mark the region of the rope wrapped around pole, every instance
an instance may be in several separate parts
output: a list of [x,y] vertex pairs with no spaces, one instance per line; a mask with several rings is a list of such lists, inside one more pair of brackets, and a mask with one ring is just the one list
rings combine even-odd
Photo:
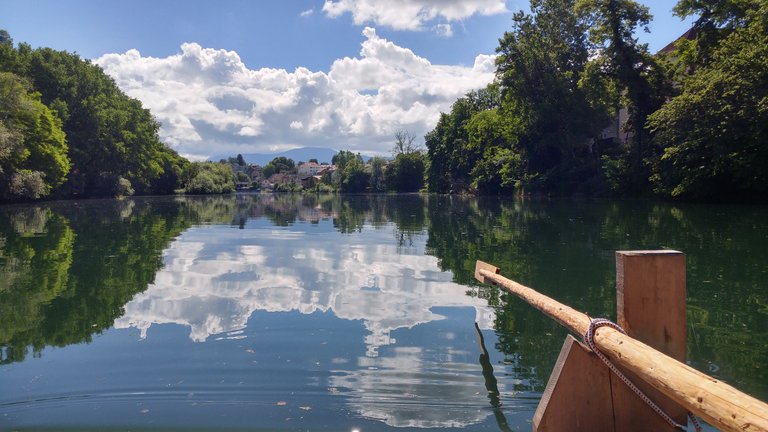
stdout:
[[[610,327],[601,327],[595,330],[594,342],[598,349],[618,366],[630,371],[684,408],[721,430],[728,431],[759,431],[768,432],[768,404],[741,392],[730,385],[708,376]],[[524,300],[580,337],[589,330],[591,320],[589,316],[523,285],[508,279],[491,270],[492,266],[479,262],[475,275],[484,283],[493,283]]]

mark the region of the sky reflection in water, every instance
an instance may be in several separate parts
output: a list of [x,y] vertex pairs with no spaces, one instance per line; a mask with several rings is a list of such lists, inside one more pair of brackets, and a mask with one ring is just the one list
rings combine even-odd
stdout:
[[[360,230],[344,234],[334,228],[332,212],[286,226],[276,226],[268,219],[255,216],[238,225],[213,224],[193,226],[176,237],[162,253],[162,266],[146,289],[123,306],[124,313],[114,321],[114,328],[95,338],[91,345],[71,345],[62,351],[44,349],[41,359],[31,359],[6,369],[6,385],[22,385],[28,401],[0,401],[0,405],[31,404],[10,409],[10,425],[134,426],[139,425],[182,426],[205,424],[215,415],[226,417],[215,426],[253,425],[326,427],[334,430],[352,424],[367,430],[383,427],[452,428],[486,424],[507,424],[498,399],[505,399],[505,410],[521,412],[521,419],[530,417],[533,404],[515,402],[514,379],[499,381],[495,402],[490,401],[473,322],[493,340],[494,311],[484,299],[466,295],[468,287],[452,282],[452,273],[440,271],[437,258],[424,254],[425,233],[411,233],[407,248],[397,238],[403,233],[392,223],[365,224]],[[503,354],[494,352],[498,376],[504,375]],[[46,414],[37,418],[30,408],[46,406]],[[67,412],[89,417],[79,421],[67,416]]]

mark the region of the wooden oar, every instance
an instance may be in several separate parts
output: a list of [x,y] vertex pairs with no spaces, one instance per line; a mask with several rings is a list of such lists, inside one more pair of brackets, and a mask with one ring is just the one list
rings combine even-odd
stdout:
[[[708,376],[610,327],[601,327],[596,332],[594,340],[598,349],[617,365],[636,374],[640,378],[683,407],[719,429],[727,431],[768,431],[768,404],[741,392],[728,384]],[[489,264],[477,261],[474,277],[483,283],[493,283],[524,300],[580,337],[584,336],[590,325],[590,317],[531,289],[498,274],[499,269]]]

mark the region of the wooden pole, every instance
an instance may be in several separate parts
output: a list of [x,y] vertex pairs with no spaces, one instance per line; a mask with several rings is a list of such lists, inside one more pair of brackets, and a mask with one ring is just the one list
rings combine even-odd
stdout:
[[[727,431],[768,431],[768,405],[690,367],[630,337],[608,327],[601,327],[596,331],[595,342],[599,350],[609,357],[616,365],[631,371],[644,381],[680,405],[719,429]],[[520,298],[581,337],[586,333],[590,323],[588,316],[535,291],[530,288],[499,275],[497,267],[478,261],[475,275],[482,283],[494,283]]]

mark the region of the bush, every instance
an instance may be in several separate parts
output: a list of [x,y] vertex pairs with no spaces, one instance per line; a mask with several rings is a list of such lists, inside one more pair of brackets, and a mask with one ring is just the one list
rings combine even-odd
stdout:
[[45,196],[49,193],[50,187],[44,182],[44,175],[41,171],[21,170],[11,176],[9,191],[13,195],[19,198],[33,200]]
[[235,176],[229,164],[213,163],[194,163],[195,169],[189,170],[195,174],[187,184],[185,189],[185,193],[190,194],[217,194],[230,193],[235,190]]
[[115,197],[123,197],[130,196],[134,194],[134,190],[129,180],[119,176],[115,186]]

